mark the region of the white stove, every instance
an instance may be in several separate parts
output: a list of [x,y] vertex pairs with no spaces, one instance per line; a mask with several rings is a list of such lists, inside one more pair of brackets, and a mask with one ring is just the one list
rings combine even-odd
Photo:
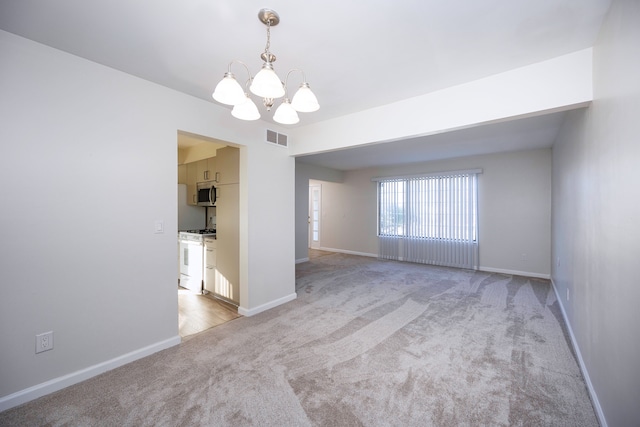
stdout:
[[199,230],[188,230],[179,232],[179,252],[180,265],[179,269],[180,273],[179,286],[187,289],[195,293],[203,293],[204,269],[204,237],[212,238],[216,236],[216,229],[201,229]]
[[211,235],[211,234],[215,235],[216,233],[216,229],[206,228],[205,229],[191,230],[187,230],[181,231],[178,233],[182,234],[186,234],[205,235]]

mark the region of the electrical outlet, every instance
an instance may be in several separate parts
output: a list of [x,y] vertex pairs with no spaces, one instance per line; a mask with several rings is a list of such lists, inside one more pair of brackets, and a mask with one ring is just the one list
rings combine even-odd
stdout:
[[53,349],[54,344],[53,337],[53,331],[48,332],[36,335],[36,354]]

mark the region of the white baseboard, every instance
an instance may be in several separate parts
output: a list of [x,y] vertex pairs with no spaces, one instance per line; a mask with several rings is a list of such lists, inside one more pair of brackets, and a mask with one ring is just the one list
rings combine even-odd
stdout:
[[170,347],[180,344],[181,340],[180,335],[175,337],[159,342],[98,364],[89,367],[45,382],[0,398],[0,412],[22,404],[59,390],[86,380],[103,373],[147,356]]
[[306,258],[296,259],[295,264],[299,264],[304,262],[308,262],[310,260],[307,256]]
[[545,279],[550,279],[550,275],[546,274],[530,272],[513,270],[503,269],[499,269],[488,267],[479,266],[479,270],[481,271],[495,273],[499,273],[511,275],[515,275],[529,277]]
[[570,337],[573,348],[577,357],[579,366],[586,383],[588,391],[596,413],[599,422],[602,427],[608,427],[607,423],[596,393],[591,381],[577,342],[563,304],[554,281],[551,277],[551,283],[557,300]]
[[367,253],[348,250],[331,248],[321,247],[319,250],[331,252],[341,253],[360,256],[373,257],[377,258],[378,254]]
[[[480,266],[479,269],[481,271],[506,274],[545,279],[550,279],[550,275],[546,274],[523,271],[493,268]],[[342,253],[354,255],[378,258],[378,254],[360,252],[333,248],[321,247],[319,250],[331,252]],[[309,257],[304,259],[296,262],[296,263],[309,261]],[[401,258],[399,261],[403,261]]]
[[243,307],[238,307],[238,313],[244,316],[249,317],[270,309],[285,303],[293,300],[297,298],[297,294],[295,292],[284,297],[274,300],[251,309],[247,309]]

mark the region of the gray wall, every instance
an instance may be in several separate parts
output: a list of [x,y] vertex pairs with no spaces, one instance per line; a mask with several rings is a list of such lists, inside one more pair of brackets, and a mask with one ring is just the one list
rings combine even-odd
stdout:
[[640,193],[638,174],[640,155],[640,1],[614,1],[594,49],[594,103],[587,111],[571,112],[553,149],[553,204],[552,277],[583,363],[608,426],[637,426],[640,419],[640,326],[640,283],[638,271],[638,258],[640,251]]
[[[321,247],[331,250],[377,255],[376,220],[376,184],[370,181],[372,177],[480,168],[484,171],[479,178],[479,202],[480,266],[484,270],[527,275],[549,278],[550,272],[551,163],[551,149],[545,149],[476,156],[407,165],[396,167],[372,168],[345,172],[341,183],[322,183],[322,226],[320,240]],[[307,210],[302,211],[295,221],[303,226],[301,216],[306,221]],[[296,235],[296,242],[302,242],[301,236]]]
[[[254,312],[295,297],[293,160],[286,150],[263,142],[266,123],[233,121],[229,110],[0,30],[0,184],[2,199],[0,230],[0,269],[3,274],[0,289],[0,410],[180,342],[178,332],[177,275],[177,132],[181,130],[241,145],[240,225],[241,281],[241,308]],[[35,355],[35,335],[46,331],[54,331],[54,350]],[[164,220],[164,233],[154,234],[154,221]]]

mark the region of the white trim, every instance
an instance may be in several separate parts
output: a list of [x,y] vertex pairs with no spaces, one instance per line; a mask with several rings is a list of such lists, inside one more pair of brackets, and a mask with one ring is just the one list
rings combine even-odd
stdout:
[[238,307],[238,312],[240,315],[249,317],[270,309],[285,303],[293,300],[297,298],[297,294],[295,292],[284,297],[274,300],[251,309],[247,309],[243,307]]
[[570,323],[567,316],[562,300],[559,295],[558,290],[552,277],[551,279],[552,287],[561,310],[562,315],[570,337],[571,342],[578,361],[579,367],[584,378],[597,417],[601,427],[608,427],[607,422],[595,390],[591,381],[577,342]]
[[310,260],[307,256],[306,258],[297,259],[295,260],[295,264],[298,264],[302,263],[307,262]]
[[450,176],[472,174],[479,174],[483,173],[483,169],[479,168],[475,169],[463,170],[428,173],[423,173],[407,175],[396,176],[380,177],[375,177],[371,178],[371,181],[377,182],[389,180],[396,180],[416,178],[429,177]]
[[317,250],[319,250],[331,252],[348,254],[369,257],[373,257],[378,258],[378,254],[367,253],[348,250],[339,249],[322,247]]
[[162,341],[89,367],[45,382],[0,398],[0,412],[22,404],[94,377],[103,373],[148,356],[157,352],[180,344],[181,340],[180,336],[176,336]]
[[514,270],[502,269],[487,267],[480,266],[479,269],[480,271],[506,274],[511,275],[515,275],[529,277],[545,279],[550,279],[550,275],[548,274],[530,272]]

